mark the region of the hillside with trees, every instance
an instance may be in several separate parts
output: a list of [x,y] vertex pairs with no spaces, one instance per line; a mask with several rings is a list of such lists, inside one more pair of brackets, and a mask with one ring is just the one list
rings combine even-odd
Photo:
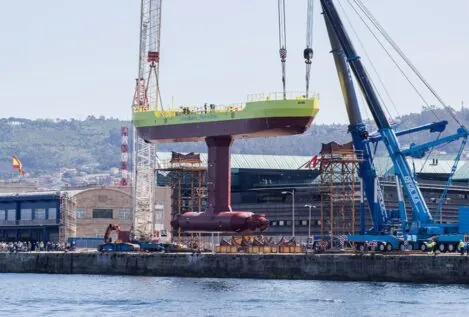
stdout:
[[[119,129],[123,126],[128,126],[129,122],[121,121],[117,119],[90,116],[83,120],[47,119],[33,120],[17,118],[0,118],[0,177],[4,177],[16,172],[11,167],[11,156],[15,155],[20,158],[26,170],[30,173],[40,173],[44,171],[56,171],[62,168],[70,168],[84,166],[92,166],[98,171],[103,171],[119,166],[121,137]],[[346,124],[332,124],[330,125],[314,125],[302,135],[286,137],[252,139],[235,141],[233,147],[233,153],[256,154],[311,155],[319,151],[322,143],[333,141],[340,143],[345,143],[351,140]],[[399,123],[398,129],[413,127],[437,120],[434,113],[441,119],[449,120],[449,126],[443,135],[456,130],[457,124],[449,116],[446,111],[433,109],[424,109],[421,113],[405,115],[397,119]],[[179,143],[177,144],[163,144],[158,147],[158,151],[206,152],[205,143]],[[425,132],[401,138],[401,144],[406,145],[413,143],[419,144],[436,137]],[[462,109],[455,114],[464,125],[469,126],[469,110]],[[451,153],[455,153],[460,145],[456,142],[439,149]],[[370,131],[374,131],[374,126],[369,126]]]

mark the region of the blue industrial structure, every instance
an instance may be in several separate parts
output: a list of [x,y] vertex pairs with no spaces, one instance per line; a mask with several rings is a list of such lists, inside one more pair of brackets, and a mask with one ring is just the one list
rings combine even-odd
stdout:
[[[359,244],[371,240],[381,241],[381,250],[389,250],[403,247],[405,241],[410,241],[413,247],[425,246],[424,241],[430,237],[435,236],[441,251],[454,247],[457,240],[465,238],[461,235],[457,235],[467,224],[437,224],[434,220],[425,201],[406,156],[421,158],[425,156],[427,151],[435,146],[462,139],[461,147],[451,172],[447,187],[451,186],[451,179],[455,171],[468,135],[467,129],[461,125],[455,134],[420,145],[412,145],[407,149],[402,149],[396,136],[427,130],[434,132],[442,132],[447,125],[446,121],[434,123],[397,133],[388,120],[375,90],[359,57],[356,52],[344,27],[332,0],[321,0],[322,7],[329,36],[350,122],[349,130],[352,135],[353,144],[357,154],[362,160],[359,164],[359,175],[362,179],[363,185],[363,191],[368,201],[371,212],[373,227],[366,231],[362,220],[361,235],[352,235],[348,239]],[[373,161],[373,152],[372,145],[379,141],[384,144],[393,164],[396,178],[399,206],[399,210],[386,210]],[[370,137],[362,120],[348,65],[349,65],[359,85],[378,128],[378,135]],[[403,188],[412,209],[412,219],[408,220],[402,190]],[[460,208],[460,219],[466,219],[467,208]],[[364,220],[364,204],[361,208],[361,215]],[[444,198],[447,188],[442,196]]]
[[60,204],[61,197],[60,192],[52,191],[46,192],[39,192],[4,194],[0,194],[0,241],[59,241],[59,228],[61,215]]

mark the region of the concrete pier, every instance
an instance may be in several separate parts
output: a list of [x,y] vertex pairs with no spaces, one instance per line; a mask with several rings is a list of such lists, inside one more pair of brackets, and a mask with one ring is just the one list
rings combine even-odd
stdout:
[[469,257],[457,255],[383,255],[379,254],[351,255],[255,254],[140,254],[58,253],[20,253],[16,254],[0,253],[0,273],[40,273],[130,275],[198,277],[290,279],[307,279],[353,281],[421,282],[429,283],[469,283]]

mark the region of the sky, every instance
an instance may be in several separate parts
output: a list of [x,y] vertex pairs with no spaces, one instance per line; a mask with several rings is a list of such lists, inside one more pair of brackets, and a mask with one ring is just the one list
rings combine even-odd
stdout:
[[[90,115],[129,119],[131,115],[130,110],[138,67],[140,1],[122,0],[40,1],[34,0],[4,1],[0,5],[0,117],[6,117],[83,119]],[[160,86],[163,103],[169,105],[173,97],[176,105],[200,105],[205,102],[223,104],[245,101],[248,94],[281,91],[281,69],[278,51],[278,29],[277,0],[230,1],[226,0],[163,0],[160,72]],[[439,0],[362,0],[395,41],[448,104],[459,109],[463,100],[469,101],[468,79],[469,33],[469,0],[452,0],[444,3]],[[419,112],[423,104],[376,43],[345,0],[337,0],[354,26],[346,25],[368,72],[380,86],[371,66],[375,67],[391,98],[383,97],[392,115]],[[314,54],[311,76],[311,91],[320,93],[321,107],[316,123],[347,123],[347,118],[342,97],[318,0],[315,4],[313,44]],[[305,88],[305,67],[302,53],[305,46],[306,16],[306,0],[286,0],[287,28],[287,90],[303,92]],[[428,98],[428,103],[434,103],[434,99]]]

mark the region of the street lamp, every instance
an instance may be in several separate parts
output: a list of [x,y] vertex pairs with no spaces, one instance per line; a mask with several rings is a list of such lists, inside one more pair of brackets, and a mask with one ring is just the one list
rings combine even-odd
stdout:
[[308,238],[311,238],[311,208],[314,208],[315,210],[316,206],[315,205],[307,204],[305,205],[304,206],[304,207],[308,207],[309,208],[309,212],[308,229]]
[[282,193],[283,195],[290,194],[292,195],[292,236],[294,239],[295,235],[295,191],[294,189],[291,191],[282,191]]

